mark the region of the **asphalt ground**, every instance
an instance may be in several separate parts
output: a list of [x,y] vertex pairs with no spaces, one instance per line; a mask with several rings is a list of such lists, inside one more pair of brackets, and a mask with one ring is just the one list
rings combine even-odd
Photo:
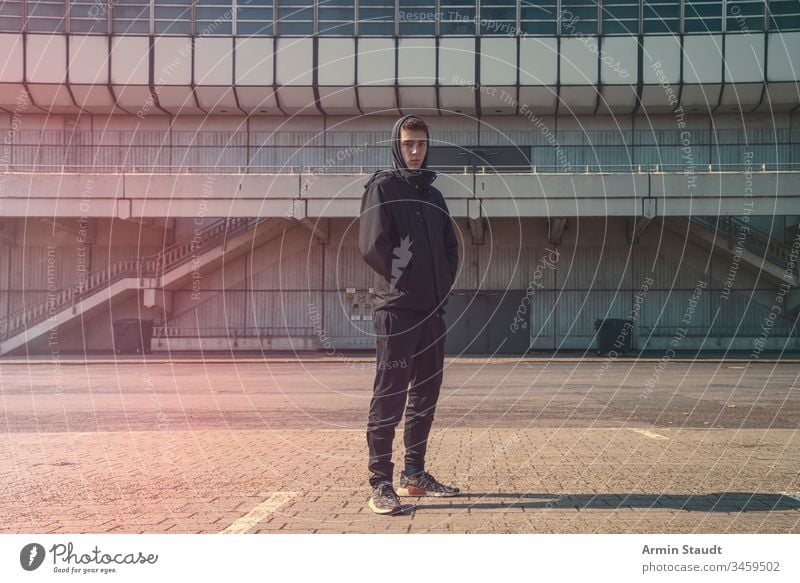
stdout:
[[[404,514],[378,517],[368,509],[365,426],[375,369],[373,355],[336,360],[313,355],[240,358],[150,355],[146,358],[0,359],[0,505],[2,533],[195,533],[492,532],[515,533],[799,533],[800,529],[800,368],[796,360],[597,358],[447,358],[444,382],[428,451],[427,469],[442,481],[459,486],[464,494],[454,499],[404,498]],[[395,462],[402,460],[402,422],[395,440]]]

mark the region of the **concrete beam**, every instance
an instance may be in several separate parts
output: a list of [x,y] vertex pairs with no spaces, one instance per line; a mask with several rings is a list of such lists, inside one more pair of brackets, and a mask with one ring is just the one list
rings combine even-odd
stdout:
[[554,218],[556,217],[547,219],[548,238],[550,244],[556,245],[561,244],[562,235],[567,226],[568,219],[566,217]]
[[[366,175],[149,174],[77,175],[8,173],[6,181],[6,196],[0,209],[0,217],[79,217],[160,218],[210,216],[308,218],[358,217]],[[730,172],[686,175],[682,173],[506,174],[441,174],[435,185],[442,190],[452,217],[512,217],[625,216],[639,217],[707,215],[742,216],[747,208],[752,215],[794,215],[800,207],[800,172]],[[297,217],[296,201],[304,201],[303,217]],[[85,193],[87,183],[92,185],[91,199]]]

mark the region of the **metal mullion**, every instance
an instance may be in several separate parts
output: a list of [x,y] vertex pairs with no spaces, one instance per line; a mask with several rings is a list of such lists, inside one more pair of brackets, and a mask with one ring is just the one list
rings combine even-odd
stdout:
[[684,34],[686,33],[685,20],[685,0],[680,0],[680,16],[679,29],[680,33]]
[[602,21],[603,19],[603,12],[602,8],[603,4],[602,0],[596,0],[597,13],[596,34],[600,37],[603,33]]
[[557,7],[556,5],[557,10],[556,19],[556,36],[561,36],[562,34],[561,22],[562,8],[562,0],[557,0]]
[[637,23],[637,34],[641,35],[644,34],[644,16],[643,18],[644,10],[644,0],[638,0]]

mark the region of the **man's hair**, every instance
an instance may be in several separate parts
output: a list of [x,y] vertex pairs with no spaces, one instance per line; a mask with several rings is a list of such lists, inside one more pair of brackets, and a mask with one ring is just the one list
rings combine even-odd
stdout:
[[410,130],[418,130],[423,129],[426,133],[426,138],[429,138],[429,126],[420,118],[415,116],[411,116],[401,125],[401,129]]

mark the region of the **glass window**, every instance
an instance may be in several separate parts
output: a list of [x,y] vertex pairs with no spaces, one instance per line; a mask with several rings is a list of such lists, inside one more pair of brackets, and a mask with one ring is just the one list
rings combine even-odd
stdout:
[[237,0],[237,35],[249,36],[256,35],[272,35],[274,32],[273,0]]
[[557,0],[521,0],[520,7],[520,25],[523,33],[531,35],[555,35],[557,31],[558,11]]
[[695,32],[722,32],[722,0],[685,0],[684,11],[684,32],[690,33]]
[[390,36],[395,34],[395,6],[393,0],[359,0],[358,13],[358,35],[373,35]]
[[154,0],[154,32],[157,34],[179,34],[190,35],[192,32],[191,12],[192,0]]
[[639,30],[639,13],[640,5],[639,0],[605,0],[602,4],[602,32],[605,34],[638,34]]
[[769,30],[796,30],[800,29],[800,3],[796,0],[770,0],[769,5]]
[[643,0],[643,33],[680,33],[680,0]]
[[561,35],[590,34],[598,34],[598,9],[597,2],[590,0],[561,0]]
[[106,3],[95,0],[71,0],[70,5],[70,31],[73,33],[108,33],[108,7]]
[[481,0],[480,5],[480,34],[490,36],[515,36],[517,33],[516,18],[516,0]]
[[436,32],[436,9],[435,0],[399,0],[399,35],[434,35]]
[[0,31],[21,32],[23,25],[23,8],[21,0],[4,0],[0,5]]
[[466,0],[440,0],[440,13],[439,15],[440,35],[466,35],[473,36],[475,33],[475,21],[477,12],[475,2]]
[[141,33],[146,34],[150,32],[150,0],[118,0],[112,3],[112,31],[115,33]]
[[27,30],[33,32],[65,32],[65,15],[66,5],[64,0],[28,0],[26,4],[27,8]]
[[727,19],[726,26],[726,30],[730,32],[759,32],[764,30],[765,20],[766,0],[728,0],[726,4]]
[[325,35],[354,35],[355,9],[355,0],[320,0],[318,8],[318,33]]
[[233,32],[233,5],[232,0],[196,0],[195,5],[195,34],[199,36],[214,35],[231,35]]

